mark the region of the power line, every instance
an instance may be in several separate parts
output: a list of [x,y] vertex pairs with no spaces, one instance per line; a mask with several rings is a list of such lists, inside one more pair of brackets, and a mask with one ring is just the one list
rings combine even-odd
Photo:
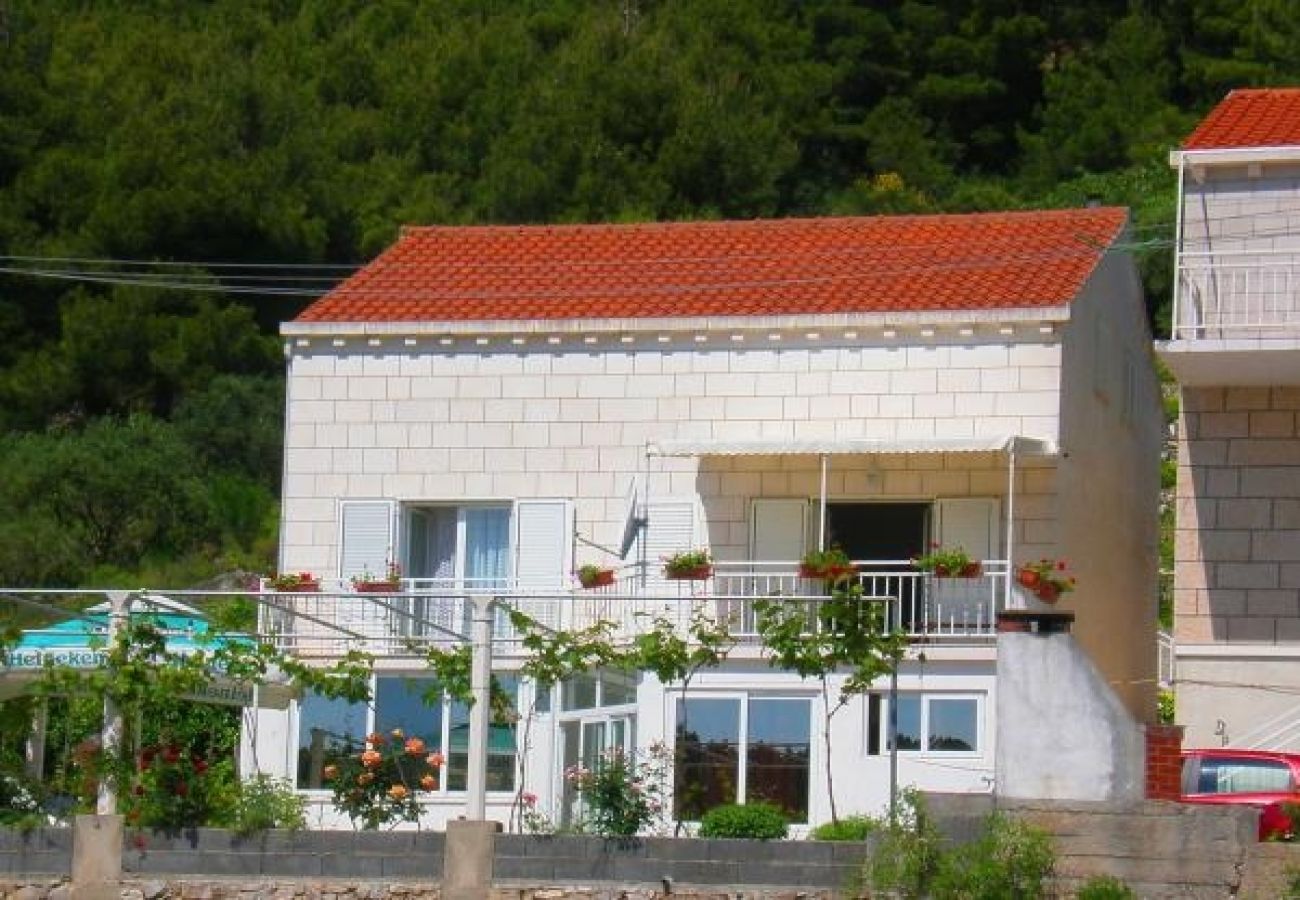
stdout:
[[138,260],[114,258],[98,258],[0,254],[0,260],[49,263],[55,262],[98,265],[174,267],[220,269],[224,268],[245,269],[336,269],[355,270],[362,267],[365,263],[351,264],[300,263],[246,263],[199,261]]

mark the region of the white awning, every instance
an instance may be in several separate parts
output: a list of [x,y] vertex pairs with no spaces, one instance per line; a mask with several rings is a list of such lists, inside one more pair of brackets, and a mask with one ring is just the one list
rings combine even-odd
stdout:
[[648,456],[671,457],[781,455],[841,455],[864,454],[878,455],[901,454],[968,453],[1014,452],[1018,455],[1052,456],[1058,451],[1053,441],[1019,435],[998,434],[965,438],[922,438],[889,440],[867,439],[784,440],[774,439],[729,440],[725,439],[666,440],[649,444],[646,451]]

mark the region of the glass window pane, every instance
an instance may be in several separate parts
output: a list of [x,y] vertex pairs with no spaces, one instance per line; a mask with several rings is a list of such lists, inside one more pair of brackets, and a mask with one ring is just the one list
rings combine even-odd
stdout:
[[1213,780],[1208,793],[1290,792],[1293,788],[1289,767],[1280,761],[1237,759],[1219,761],[1210,768]]
[[[424,741],[428,752],[441,750],[443,709],[442,694],[435,679],[385,676],[376,678],[375,701],[375,731],[389,737],[395,728],[403,733],[403,739],[418,738]],[[441,784],[442,773],[432,771],[425,761],[428,753],[411,756],[404,754],[398,757],[398,764],[408,784],[418,782],[425,774],[433,774]]]
[[298,767],[297,780],[298,788],[321,789],[323,767],[361,750],[368,727],[368,708],[365,704],[327,698],[308,692],[299,703]]
[[452,701],[449,705],[449,751],[446,755],[446,782],[448,791],[464,791],[467,786],[469,707],[460,701]]
[[614,706],[631,704],[636,702],[636,676],[632,673],[611,670],[603,672],[601,676],[602,688],[601,706]]
[[[516,765],[516,740],[515,725],[507,718],[513,718],[513,710],[517,705],[517,679],[512,676],[495,675],[494,679],[510,700],[511,711],[505,716],[494,715],[489,724],[486,782],[488,791],[508,791],[514,789]],[[470,706],[458,701],[452,701],[449,706],[449,750],[446,763],[446,782],[448,790],[463,791],[467,788],[469,722]]]
[[464,511],[465,531],[465,576],[468,587],[485,588],[501,586],[508,573],[509,537],[509,508],[469,507]]
[[898,750],[921,750],[921,705],[919,695],[909,694],[899,694],[896,698],[897,720],[896,729]]
[[793,822],[803,822],[807,820],[811,744],[810,705],[808,700],[762,698],[749,700],[749,711],[746,756],[746,803],[765,801],[782,808]]
[[978,701],[973,698],[932,698],[929,702],[928,732],[926,749],[932,752],[972,752],[978,749]]
[[562,688],[562,709],[566,711],[589,709],[595,708],[597,704],[597,681],[594,675],[584,673],[564,681]]
[[676,816],[681,819],[698,820],[704,812],[718,805],[737,802],[739,760],[740,700],[727,698],[678,699],[677,710],[674,795]]

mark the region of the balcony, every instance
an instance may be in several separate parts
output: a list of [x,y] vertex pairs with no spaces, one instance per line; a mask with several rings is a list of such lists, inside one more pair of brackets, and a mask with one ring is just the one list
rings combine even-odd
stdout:
[[[515,608],[553,630],[577,630],[602,621],[613,623],[615,641],[627,641],[664,619],[685,637],[693,616],[702,615],[726,623],[742,645],[757,646],[757,602],[768,598],[805,606],[811,611],[827,597],[824,583],[800,577],[795,562],[717,562],[712,578],[696,581],[663,580],[657,568],[643,577],[636,566],[624,570],[614,585],[592,590],[533,590],[501,578],[470,586],[432,579],[404,579],[399,592],[357,594],[340,584],[324,585],[319,593],[261,592],[261,631],[282,648],[304,658],[330,658],[354,649],[391,657],[413,656],[426,646],[450,646],[467,640],[474,596],[488,594],[499,602],[494,622],[494,655],[502,659],[521,655],[520,635],[511,625],[505,608]],[[1006,561],[986,561],[982,575],[970,578],[940,578],[911,569],[907,561],[861,561],[854,579],[862,587],[864,602],[884,604],[889,623],[918,642],[957,644],[992,644],[996,618],[1008,594]]]
[[1300,253],[1293,251],[1229,251],[1225,252],[1186,252],[1179,254],[1172,326],[1172,340],[1159,344],[1161,355],[1182,384],[1189,386],[1216,385],[1229,375],[1234,385],[1300,384]]

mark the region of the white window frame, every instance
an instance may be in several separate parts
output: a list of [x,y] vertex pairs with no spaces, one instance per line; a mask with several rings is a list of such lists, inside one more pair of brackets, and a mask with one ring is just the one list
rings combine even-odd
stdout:
[[[815,779],[822,776],[819,770],[819,733],[813,718],[819,699],[816,694],[761,689],[675,691],[668,691],[670,728],[666,731],[671,737],[671,746],[675,758],[678,723],[678,701],[719,699],[739,701],[738,768],[736,775],[736,803],[744,804],[748,795],[748,778],[747,765],[749,742],[749,704],[751,700],[802,701],[807,705],[809,733],[809,788],[807,822],[813,821],[814,807],[818,800]],[[675,798],[670,798],[670,809],[675,803]],[[671,779],[675,782],[675,771]]]
[[[292,702],[290,757],[290,778],[297,792],[311,799],[327,798],[332,795],[332,788],[313,789],[298,786],[298,752],[301,745],[302,708],[303,700],[299,699]],[[427,680],[435,678],[429,670],[411,672],[386,670],[372,675],[369,680],[370,699],[362,704],[366,707],[364,737],[376,731],[378,678],[405,678]],[[451,751],[450,740],[452,697],[444,690],[441,703],[442,707],[440,745],[437,750],[445,759],[442,773],[449,772]],[[465,790],[450,791],[446,774],[440,774],[438,788],[427,793],[435,797],[464,797]],[[493,671],[494,675],[508,675],[516,679],[516,695],[515,704],[518,712],[519,696],[523,683],[514,670]],[[514,797],[515,789],[503,791],[488,791],[491,796]],[[520,733],[516,723],[516,780],[518,777],[519,742]]]
[[[934,757],[948,759],[971,759],[984,757],[987,740],[986,720],[988,707],[988,696],[986,692],[972,691],[899,690],[899,697],[920,697],[921,713],[919,726],[922,747],[916,750],[899,748],[897,752],[900,757]],[[933,750],[929,746],[930,703],[936,700],[973,700],[975,704],[976,747],[973,751]],[[881,699],[880,707],[881,715],[879,740],[880,754],[876,758],[890,755],[889,739],[890,695],[886,692],[876,692]]]

